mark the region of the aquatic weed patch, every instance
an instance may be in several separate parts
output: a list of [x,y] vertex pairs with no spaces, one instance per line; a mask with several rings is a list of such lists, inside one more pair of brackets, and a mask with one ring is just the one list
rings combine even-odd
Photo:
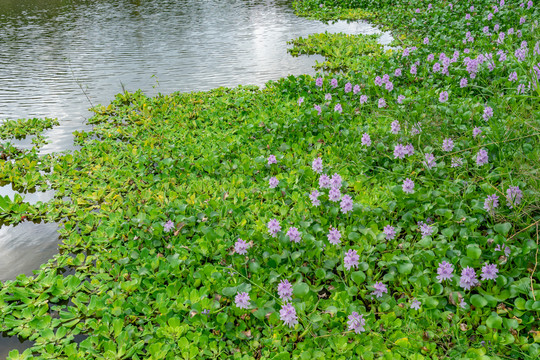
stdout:
[[313,34],[304,39],[301,37],[288,42],[294,46],[287,51],[294,56],[302,54],[319,54],[325,56],[327,61],[315,65],[316,69],[333,71],[346,70],[359,70],[357,63],[363,60],[364,63],[371,61],[368,59],[364,59],[360,56],[377,56],[383,54],[383,46],[377,43],[378,35],[358,35],[322,33],[323,34]]
[[[217,89],[210,92],[147,97],[140,92],[119,94],[108,107],[95,107],[94,130],[77,135],[82,150],[47,159],[36,166],[53,168],[45,177],[57,191],[56,198],[46,205],[48,219],[64,219],[62,253],[31,278],[23,276],[4,284],[0,293],[0,329],[35,341],[33,348],[10,358],[29,358],[33,352],[43,358],[356,358],[536,358],[540,352],[537,322],[540,311],[538,263],[538,130],[538,26],[531,21],[538,12],[532,7],[497,3],[499,30],[514,31],[501,42],[499,34],[484,35],[482,24],[466,19],[471,5],[424,4],[419,13],[405,2],[396,2],[408,10],[394,16],[402,23],[417,17],[419,41],[396,53],[375,57],[367,70],[338,76],[293,76],[270,83],[264,88]],[[495,2],[478,1],[475,14],[486,22]],[[78,344],[72,340],[81,333],[89,336]],[[64,268],[74,273],[64,277]]]
[[18,138],[17,139],[23,138],[29,135],[35,135],[40,134],[43,130],[52,128],[54,126],[59,125],[58,120],[49,118],[34,118],[30,119],[4,120],[0,126],[0,139]]

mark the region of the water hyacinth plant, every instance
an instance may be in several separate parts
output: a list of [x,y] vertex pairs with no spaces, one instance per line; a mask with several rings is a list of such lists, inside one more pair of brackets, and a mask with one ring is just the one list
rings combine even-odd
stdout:
[[[91,130],[76,134],[80,152],[39,156],[37,151],[19,151],[3,142],[1,179],[24,189],[53,187],[57,191],[52,201],[34,205],[0,196],[2,221],[14,225],[22,219],[61,223],[61,252],[32,276],[21,275],[0,285],[0,331],[30,342],[30,350],[12,352],[8,358],[87,358],[406,359],[537,359],[540,355],[538,324],[540,316],[540,279],[538,263],[539,189],[537,170],[540,154],[538,69],[540,65],[538,7],[531,2],[478,0],[472,2],[346,1],[303,0],[293,3],[296,13],[318,19],[368,19],[391,31],[395,40],[388,52],[373,37],[320,35],[301,42],[302,51],[326,55],[324,68],[340,72],[294,76],[267,83],[264,89],[245,87],[147,97],[141,92],[119,94],[109,106],[95,106]],[[270,178],[280,179],[276,187],[270,189]],[[8,130],[0,132],[8,141]]]

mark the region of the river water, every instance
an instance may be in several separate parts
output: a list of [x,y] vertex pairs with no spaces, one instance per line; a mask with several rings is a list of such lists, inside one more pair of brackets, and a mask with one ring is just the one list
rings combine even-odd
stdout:
[[[92,114],[87,110],[91,105],[108,104],[118,92],[141,89],[148,95],[206,90],[220,86],[233,87],[243,83],[263,86],[265,82],[292,74],[315,74],[312,65],[324,59],[319,56],[291,57],[287,52],[287,40],[323,31],[356,34],[372,34],[379,31],[366,22],[339,22],[328,25],[295,16],[289,1],[270,0],[0,0],[0,120],[35,117],[59,118],[60,125],[44,133],[51,141],[43,148],[42,154],[74,149],[72,131],[89,128],[85,121]],[[14,279],[18,273],[30,274],[58,251],[57,224],[24,224],[0,227],[0,280]],[[0,358],[5,358],[9,349],[21,346],[16,339],[0,337]],[[54,193],[21,193],[27,202],[48,201]],[[0,195],[14,196],[16,192],[9,184],[0,184]],[[391,40],[390,34],[383,34],[380,42],[387,45]]]

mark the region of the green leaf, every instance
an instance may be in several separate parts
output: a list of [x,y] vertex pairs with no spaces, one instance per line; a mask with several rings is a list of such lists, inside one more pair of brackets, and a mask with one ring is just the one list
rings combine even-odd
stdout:
[[502,224],[497,224],[494,226],[494,230],[498,233],[504,236],[505,236],[508,234],[512,227],[512,224],[508,223],[504,223]]
[[486,325],[490,328],[502,329],[502,318],[498,315],[494,313],[486,320]]
[[467,256],[472,259],[479,259],[482,253],[481,249],[476,245],[468,245],[467,250]]
[[487,300],[482,296],[477,294],[473,295],[472,295],[470,300],[471,304],[478,308],[482,308],[488,304]]
[[309,286],[305,283],[301,282],[296,284],[293,286],[293,294],[297,296],[302,298],[307,295],[309,291]]
[[222,294],[225,296],[230,297],[234,296],[237,292],[237,287],[226,287],[222,290]]
[[351,274],[351,276],[352,280],[358,285],[362,284],[365,281],[366,277],[365,273],[362,271],[356,271]]
[[217,315],[216,320],[217,322],[223,325],[227,321],[228,317],[228,315],[223,312],[221,312]]
[[520,310],[525,310],[525,308],[526,300],[522,298],[516,298],[514,302],[516,308]]
[[413,264],[409,262],[405,263],[402,263],[398,265],[398,270],[400,274],[409,274],[411,273],[413,268]]

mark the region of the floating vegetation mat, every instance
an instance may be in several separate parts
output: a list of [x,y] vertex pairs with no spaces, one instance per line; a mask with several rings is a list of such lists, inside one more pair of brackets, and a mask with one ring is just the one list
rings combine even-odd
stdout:
[[[531,3],[495,1],[413,3],[406,1],[304,1],[296,3],[297,10],[315,17],[345,13],[364,16],[363,8],[372,12],[371,18],[394,28],[401,50],[369,56],[345,53],[358,61],[344,61],[342,56],[328,56],[328,68],[340,67],[341,75],[292,76],[267,84],[265,88],[247,87],[147,97],[141,92],[118,94],[110,105],[94,107],[93,130],[75,133],[80,151],[37,157],[31,152],[23,156],[9,147],[2,165],[2,178],[21,187],[54,188],[54,199],[32,205],[20,201],[1,199],[2,219],[9,224],[25,219],[61,223],[62,251],[32,276],[21,275],[3,283],[0,292],[0,331],[34,342],[28,350],[10,352],[9,359],[43,358],[196,359],[458,359],[537,359],[540,355],[540,272],[538,268],[540,128],[540,38],[538,6]],[[359,39],[319,35],[308,38],[305,50],[330,54]]]

